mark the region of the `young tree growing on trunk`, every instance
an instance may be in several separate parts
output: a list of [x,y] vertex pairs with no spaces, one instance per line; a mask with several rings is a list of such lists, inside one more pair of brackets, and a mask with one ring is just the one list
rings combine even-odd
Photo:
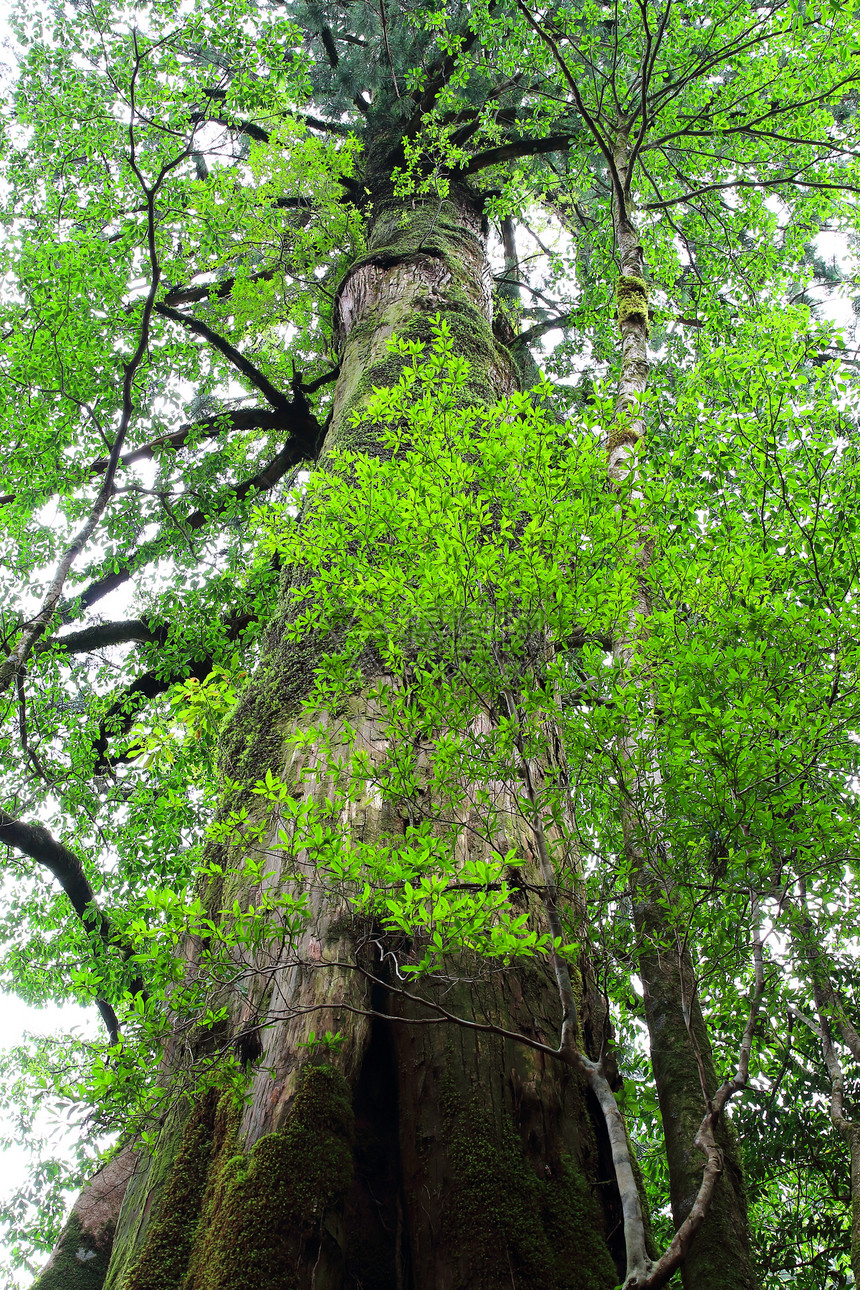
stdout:
[[[843,341],[812,309],[810,290],[839,276],[812,244],[820,229],[850,230],[858,185],[854,17],[790,5],[630,4],[534,9],[522,4],[244,6],[151,4],[129,20],[98,3],[18,17],[19,61],[3,141],[8,222],[3,308],[5,639],[2,839],[9,851],[6,973],[29,998],[96,998],[110,1051],[79,1045],[23,1053],[30,1078],[91,1105],[90,1122],[120,1132],[119,1148],[81,1194],[37,1285],[232,1290],[242,1287],[658,1287],[674,1276],[697,1290],[785,1283],[843,1285],[860,1263],[840,1185],[822,1202],[834,1139],[857,1149],[847,1090],[856,1058],[848,885],[855,860],[856,460]],[[803,1193],[829,1220],[793,1239],[782,1181],[793,1090],[811,1082],[821,1094]],[[109,595],[130,616],[104,617]]]

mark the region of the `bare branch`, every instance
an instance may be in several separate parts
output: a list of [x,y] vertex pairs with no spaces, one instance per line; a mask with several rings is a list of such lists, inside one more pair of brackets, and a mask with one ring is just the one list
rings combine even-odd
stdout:
[[[292,467],[314,459],[321,429],[315,418],[309,417],[308,428],[316,430],[316,438],[301,439],[291,436],[275,458],[253,476],[239,484],[223,491],[208,509],[198,509],[180,520],[183,533],[199,531],[214,517],[229,511],[236,501],[242,502],[249,493],[269,491]],[[84,612],[101,599],[129,581],[136,570],[163,554],[163,542],[160,537],[126,557],[123,568],[115,569],[92,583],[65,608],[62,618],[67,622]]]
[[575,140],[570,133],[550,135],[542,138],[525,138],[509,142],[473,156],[463,167],[461,173],[471,174],[487,167],[520,157],[537,155],[557,151],[569,151]]
[[273,409],[283,414],[291,410],[289,401],[239,350],[203,321],[189,316],[169,306],[162,301],[153,307],[158,314],[180,324],[205,340],[228,360],[264,397]]

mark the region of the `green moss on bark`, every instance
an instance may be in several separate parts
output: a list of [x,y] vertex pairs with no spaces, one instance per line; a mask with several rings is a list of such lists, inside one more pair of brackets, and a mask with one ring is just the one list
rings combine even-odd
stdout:
[[367,352],[372,340],[378,342],[382,328],[388,336],[396,334],[404,340],[424,342],[430,348],[433,341],[433,320],[438,313],[449,326],[457,355],[469,361],[469,374],[458,401],[465,407],[491,402],[499,396],[501,386],[512,384],[513,363],[505,349],[496,341],[489,323],[480,311],[467,301],[449,299],[443,305],[431,300],[425,309],[415,304],[393,319],[389,308],[384,319],[374,312],[356,324],[349,337],[347,363],[354,362],[357,370],[337,426],[328,447],[373,450],[378,440],[378,423],[362,418],[362,412],[374,389],[387,388],[396,384],[411,358],[387,353],[375,358]]
[[230,1154],[233,1139],[226,1138],[213,1169],[199,1234],[181,1290],[305,1290],[323,1245],[337,1246],[332,1230],[340,1206],[352,1182],[354,1120],[349,1087],[337,1070],[323,1066],[307,1068],[300,1082],[291,1114],[283,1131],[262,1138],[247,1156]]
[[611,1290],[617,1283],[616,1271],[604,1238],[600,1208],[587,1178],[572,1159],[566,1159],[550,1176],[539,1178],[524,1156],[519,1139],[510,1126],[501,1132],[476,1102],[465,1104],[452,1093],[445,1093],[443,1111],[453,1177],[446,1202],[445,1224],[449,1239],[458,1243],[466,1254],[467,1278],[457,1290],[493,1290],[512,1283],[520,1290]]
[[[393,197],[386,181],[369,206],[368,252],[349,267],[340,289],[345,299],[350,279],[365,266],[377,265],[381,269],[415,265],[414,281],[406,272],[396,291],[382,291],[377,299],[364,301],[343,343],[333,419],[322,456],[333,447],[380,453],[380,426],[365,411],[373,390],[396,384],[407,360],[386,350],[392,335],[433,344],[432,318],[439,313],[451,329],[456,354],[467,359],[471,369],[461,397],[464,405],[486,404],[516,385],[516,369],[509,353],[497,340],[481,306],[485,260],[479,196],[459,184],[449,200]],[[299,641],[285,641],[284,628],[290,612],[286,594],[293,572],[286,571],[278,613],[268,633],[263,655],[253,681],[245,690],[222,740],[222,769],[227,777],[248,788],[269,770],[282,770],[285,729],[311,686],[313,670],[330,641],[312,637]],[[427,261],[443,265],[445,279],[431,288],[421,278],[421,268]]]
[[[354,1120],[349,1087],[341,1074],[329,1067],[311,1067],[302,1076],[286,1128],[261,1139],[247,1155],[237,1151],[242,1108],[232,1093],[206,1094],[189,1118],[140,1256],[122,1284],[124,1290],[268,1290],[304,1290],[323,1245],[332,1246],[331,1226],[352,1181]],[[56,1290],[79,1290],[77,1282],[55,1282]],[[81,1281],[80,1290],[99,1290],[101,1282]]]
[[242,694],[229,726],[222,738],[220,762],[222,773],[247,788],[264,777],[268,768],[278,772],[283,765],[285,729],[310,687],[314,669],[319,663],[320,641],[313,636],[297,641],[284,641],[283,636],[283,605],[270,630],[267,646],[254,677]]
[[649,332],[648,286],[644,279],[635,275],[620,275],[617,284],[617,308],[619,323],[628,322],[640,324],[645,328],[646,336]]
[[85,1232],[77,1215],[73,1212],[66,1223],[49,1264],[37,1278],[31,1290],[101,1290],[105,1280],[110,1259],[113,1231],[112,1226],[101,1231],[95,1241],[91,1235]]
[[367,264],[377,264],[385,268],[421,256],[442,259],[455,273],[464,259],[483,256],[483,245],[479,236],[464,225],[460,206],[450,201],[389,199],[376,202],[373,212],[373,224],[367,251],[350,266],[348,275]]
[[150,1227],[140,1255],[132,1271],[123,1284],[123,1290],[176,1290],[185,1272],[191,1252],[209,1174],[218,1095],[211,1090],[198,1103],[184,1128],[179,1149],[171,1166],[169,1178],[160,1198],[157,1215]]

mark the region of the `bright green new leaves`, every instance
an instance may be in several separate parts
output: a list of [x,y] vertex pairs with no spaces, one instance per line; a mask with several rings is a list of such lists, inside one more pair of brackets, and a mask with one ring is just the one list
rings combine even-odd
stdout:
[[[2,807],[47,825],[77,854],[130,957],[106,949],[31,862],[9,857],[4,868],[3,972],[30,1001],[105,995],[124,1017],[124,1045],[106,1060],[76,1044],[29,1046],[17,1092],[48,1085],[97,1107],[98,1123],[145,1128],[157,1113],[149,1081],[168,1000],[183,1034],[215,1063],[225,992],[246,988],[238,963],[300,945],[308,927],[308,871],[355,928],[382,927],[409,945],[413,975],[461,960],[480,973],[553,948],[576,964],[585,908],[594,969],[609,998],[629,1090],[624,1104],[659,1207],[664,1171],[633,970],[637,949],[619,815],[627,793],[653,868],[674,891],[666,932],[691,948],[720,1067],[734,1064],[749,991],[749,937],[754,901],[767,918],[767,989],[748,1101],[736,1113],[746,1144],[753,1210],[768,1284],[843,1286],[844,1154],[827,1129],[827,1083],[812,1032],[796,1037],[821,958],[841,997],[856,997],[857,739],[858,462],[852,354],[808,312],[811,283],[851,286],[852,268],[814,245],[819,230],[852,231],[858,180],[857,13],[849,4],[578,4],[528,12],[511,2],[436,7],[158,0],[127,14],[108,4],[27,6],[16,18],[22,65],[4,91],[0,337],[0,626],[12,642],[61,548],[92,502],[118,419],[122,363],[136,347],[149,270],[143,186],[171,164],[155,208],[160,303],[185,315],[157,314],[135,387],[125,462],[95,543],[76,563],[52,636],[41,642],[0,729]],[[364,410],[383,427],[376,453],[328,455],[305,488],[249,520],[290,431],[250,375],[254,369],[287,399],[303,378],[322,430],[338,361],[331,325],[336,294],[390,190],[449,193],[466,179],[491,223],[514,216],[520,248],[491,229],[498,340],[522,351],[555,329],[567,339],[541,361],[558,383],[478,409],[467,406],[467,366],[441,323],[427,345],[396,344],[404,374]],[[286,629],[317,670],[289,747],[305,770],[234,785],[202,861],[203,834],[217,798],[213,749],[277,604],[279,577],[289,583]],[[610,169],[627,150],[629,210],[642,235],[650,302],[651,368],[638,498],[608,490],[601,440],[612,428],[612,383],[619,359]],[[550,947],[530,848],[539,834],[551,842],[569,944]],[[660,766],[662,794],[632,791],[617,747],[632,731],[643,771]],[[622,672],[609,648],[620,632],[638,641]],[[343,827],[348,814],[380,823],[371,837]],[[201,949],[196,976],[179,965],[189,939]],[[129,989],[137,969],[147,980],[149,1011]],[[638,583],[648,548],[647,598]]]
[[376,392],[368,411],[387,426],[378,455],[335,454],[325,460],[326,469],[312,478],[303,496],[301,537],[274,542],[295,565],[315,571],[311,580],[297,579],[292,630],[298,635],[313,626],[326,631],[350,622],[345,648],[359,650],[371,641],[388,666],[397,667],[410,652],[424,664],[459,647],[464,668],[493,668],[492,651],[509,634],[543,633],[561,651],[573,633],[607,633],[626,595],[632,521],[619,521],[614,504],[605,494],[597,407],[587,422],[557,426],[522,395],[491,408],[463,408],[462,393],[468,374],[468,363],[456,354],[442,322],[430,354],[418,344],[397,386]]
[[[628,611],[635,591],[635,513],[621,511],[604,480],[604,459],[594,421],[558,426],[522,395],[488,408],[462,406],[469,366],[454,350],[447,326],[435,325],[433,346],[392,341],[392,349],[409,359],[397,386],[375,392],[369,411],[383,427],[378,453],[333,453],[302,491],[300,529],[270,513],[268,542],[294,570],[288,633],[298,642],[309,634],[323,646],[305,710],[312,722],[293,737],[303,746],[326,749],[327,768],[344,796],[322,808],[290,805],[291,818],[305,817],[293,853],[303,848],[330,880],[351,882],[354,907],[376,912],[390,929],[427,931],[427,954],[418,967],[427,971],[445,954],[464,947],[503,959],[548,949],[547,934],[536,932],[528,906],[517,907],[525,880],[515,871],[526,862],[517,833],[547,826],[558,834],[558,865],[572,881],[578,865],[562,789],[563,769],[547,763],[547,741],[561,705],[582,688],[574,653],[592,639],[598,648]],[[344,801],[358,802],[375,794],[403,824],[377,846],[348,843],[337,821]],[[522,793],[523,759],[543,763],[547,782],[537,805]],[[370,720],[378,754],[357,733]],[[363,670],[377,680],[361,699]],[[312,820],[323,832],[308,840]]]
[[[633,1073],[640,1065],[629,960],[633,933],[617,803],[631,791],[618,740],[634,729],[643,769],[659,764],[664,795],[649,798],[646,774],[632,802],[649,863],[673,890],[666,930],[695,944],[699,984],[721,1062],[731,1065],[746,1015],[753,901],[768,919],[766,998],[772,1014],[803,1005],[811,970],[798,890],[815,920],[814,940],[837,978],[848,966],[857,919],[846,878],[857,865],[858,663],[856,516],[860,510],[860,462],[844,421],[847,376],[830,354],[835,337],[800,309],[749,318],[747,348],[716,346],[677,381],[672,438],[642,463],[637,501],[606,489],[597,402],[587,420],[558,425],[520,395],[483,410],[461,406],[467,368],[439,323],[432,348],[391,342],[409,362],[396,386],[375,393],[371,411],[386,428],[378,453],[333,453],[299,496],[300,530],[286,511],[265,517],[266,545],[292,566],[290,635],[318,643],[318,664],[299,743],[320,752],[339,794],[322,807],[289,801],[288,785],[257,788],[300,824],[281,845],[306,859],[356,914],[369,913],[418,947],[411,971],[430,972],[464,949],[503,963],[522,953],[547,954],[549,941],[527,906],[528,868],[522,844],[536,814],[521,785],[524,758],[545,768],[537,814],[552,834],[571,927],[585,864],[593,951],[616,1005],[619,1045]],[[371,798],[390,803],[391,831],[370,843],[347,842],[339,812]],[[649,625],[623,668],[605,650],[639,608],[640,549],[648,542]],[[752,1062],[759,1085],[786,1079],[784,1040],[775,1021],[763,1024]],[[644,1150],[655,1129],[648,1075],[624,1103]],[[764,1225],[774,1198],[765,1172],[753,1196]],[[843,1220],[837,1206],[821,1228],[833,1234]],[[748,1144],[762,1127],[744,1112]],[[660,1160],[651,1175],[660,1201]]]

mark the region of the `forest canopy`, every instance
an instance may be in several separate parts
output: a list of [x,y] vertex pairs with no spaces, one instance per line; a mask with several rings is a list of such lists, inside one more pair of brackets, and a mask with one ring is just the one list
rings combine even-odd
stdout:
[[[160,0],[121,7],[93,0],[42,0],[15,7],[0,123],[0,403],[4,448],[0,462],[0,980],[27,1003],[97,1008],[101,1038],[65,1031],[3,1052],[4,1107],[34,1157],[29,1182],[4,1205],[8,1277],[37,1273],[40,1290],[67,1285],[83,1249],[88,1290],[239,1290],[239,1286],[389,1287],[746,1290],[841,1290],[860,1279],[860,1022],[857,1017],[860,484],[857,372],[860,23],[854,3],[754,0],[476,0],[433,8],[410,0]],[[48,1104],[80,1131],[73,1160],[57,1155],[39,1127]]]

